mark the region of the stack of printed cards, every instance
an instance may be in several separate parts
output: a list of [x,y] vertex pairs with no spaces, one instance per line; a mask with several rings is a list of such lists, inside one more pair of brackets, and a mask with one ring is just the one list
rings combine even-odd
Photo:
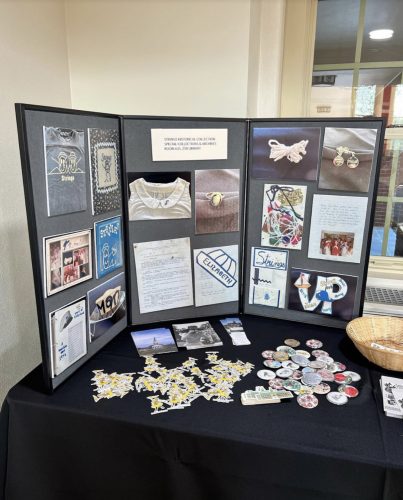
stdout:
[[233,345],[239,346],[240,345],[250,345],[251,343],[247,337],[244,330],[243,326],[239,318],[226,318],[222,320],[219,320],[231,338]]
[[185,347],[189,350],[194,349],[218,346],[222,346],[222,341],[211,325],[208,321],[202,321],[202,322],[183,324],[174,324],[172,325],[175,337],[178,347]]
[[144,357],[159,354],[173,352],[177,352],[177,348],[171,332],[168,328],[156,328],[153,329],[131,332],[131,335],[139,355]]
[[397,418],[403,418],[403,380],[397,378],[382,376],[380,382],[382,392],[384,409],[386,416]]

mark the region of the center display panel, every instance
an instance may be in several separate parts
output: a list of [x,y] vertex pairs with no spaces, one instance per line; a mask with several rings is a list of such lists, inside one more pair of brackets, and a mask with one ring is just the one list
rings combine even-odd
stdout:
[[193,118],[129,117],[17,104],[17,114],[45,380],[49,389],[53,389],[127,326],[244,313],[342,328],[361,313],[369,253],[369,246],[383,132],[383,119],[268,119],[260,120]]

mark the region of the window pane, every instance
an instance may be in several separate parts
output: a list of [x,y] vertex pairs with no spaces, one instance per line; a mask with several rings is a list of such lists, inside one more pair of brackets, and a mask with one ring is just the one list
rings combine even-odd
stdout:
[[386,117],[388,126],[400,124],[403,122],[403,93],[401,88],[402,76],[402,68],[376,68],[374,69],[361,69],[359,72],[359,84],[355,92],[355,116],[366,116],[370,115],[381,116]]
[[329,64],[350,62],[354,62],[359,13],[360,0],[334,0],[330,1],[318,1],[316,34],[314,60],[314,64]]
[[377,202],[375,212],[374,224],[372,237],[371,250],[370,252],[372,256],[382,256],[382,247],[384,231],[384,227],[386,215],[387,203],[385,202]]
[[[366,0],[365,25],[362,50],[361,61],[366,62],[374,62],[399,61],[403,60],[403,27],[402,23],[403,15],[403,2],[400,0]],[[369,37],[369,32],[377,29],[392,29],[394,32],[392,38],[383,40],[374,40]]]
[[[351,116],[352,85],[353,77],[353,72],[350,70],[345,70],[341,71],[320,71],[313,72],[313,85],[311,91],[311,97],[310,116],[314,117],[316,116],[324,118],[329,117]],[[324,86],[320,84],[320,79],[325,76],[328,77],[334,77],[334,85]]]

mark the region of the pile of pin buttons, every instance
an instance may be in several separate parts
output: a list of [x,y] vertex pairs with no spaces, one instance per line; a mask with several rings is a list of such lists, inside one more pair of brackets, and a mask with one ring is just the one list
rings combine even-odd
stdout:
[[[323,345],[321,341],[312,338],[306,342],[306,346],[311,349],[311,353],[304,349],[297,349],[300,345],[300,341],[293,339],[285,339],[283,345],[277,347],[275,351],[267,350],[262,352],[266,369],[259,370],[257,374],[260,379],[267,380],[270,387],[276,390],[286,389],[293,392],[297,397],[297,402],[301,407],[309,409],[315,408],[318,404],[318,399],[316,395],[325,395],[328,401],[336,405],[345,405],[349,399],[357,397],[359,393],[358,389],[352,384],[361,380],[361,376],[356,372],[348,371],[346,366],[342,363],[334,360],[326,351],[322,350]],[[337,385],[337,390],[332,390],[330,383]]]

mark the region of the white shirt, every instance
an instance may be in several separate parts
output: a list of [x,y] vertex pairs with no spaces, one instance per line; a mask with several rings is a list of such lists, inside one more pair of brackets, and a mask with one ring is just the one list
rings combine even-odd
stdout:
[[191,201],[189,188],[190,183],[178,177],[175,181],[168,183],[157,183],[147,182],[143,177],[134,181],[129,185],[131,194],[129,201],[129,220],[150,220],[191,218]]

